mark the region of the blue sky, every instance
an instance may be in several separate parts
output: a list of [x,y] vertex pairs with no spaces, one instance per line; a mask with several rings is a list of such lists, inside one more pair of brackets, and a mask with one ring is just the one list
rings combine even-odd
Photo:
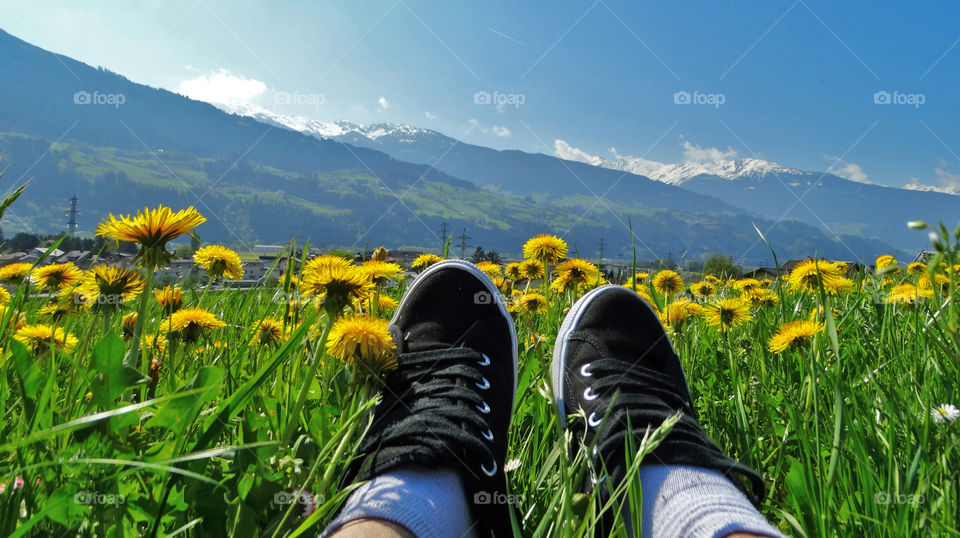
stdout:
[[[642,3],[613,0],[530,2],[453,2],[402,0],[350,2],[179,0],[133,2],[5,0],[0,6],[0,28],[34,44],[123,74],[135,81],[212,98],[252,102],[280,113],[304,115],[320,120],[391,121],[425,126],[478,145],[553,153],[558,138],[591,154],[609,157],[612,146],[620,153],[669,163],[694,158],[683,143],[742,157],[759,157],[804,170],[833,170],[846,177],[897,186],[914,181],[934,185],[960,184],[960,31],[957,4],[746,0],[735,3],[677,1]],[[475,103],[476,92],[488,92],[505,105]],[[875,104],[881,90],[897,103]]]

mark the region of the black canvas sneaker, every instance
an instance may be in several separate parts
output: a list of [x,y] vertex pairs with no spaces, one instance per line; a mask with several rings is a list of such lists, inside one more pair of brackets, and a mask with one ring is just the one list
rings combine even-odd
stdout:
[[482,535],[510,536],[511,530],[507,504],[495,501],[509,497],[503,468],[517,381],[517,339],[514,324],[494,283],[474,265],[460,261],[443,261],[426,269],[407,290],[389,326],[397,346],[398,369],[386,377],[382,391],[383,398],[376,408],[372,425],[357,451],[361,456],[352,463],[343,485],[372,478],[401,466],[420,465],[432,468],[446,467],[458,472],[465,488],[471,515]]
[[560,329],[554,349],[552,378],[559,415],[565,418],[583,409],[583,414],[570,423],[576,447],[581,442],[588,447],[595,443],[592,453],[596,475],[589,478],[586,488],[606,482],[600,493],[601,500],[620,483],[627,472],[624,451],[628,420],[638,448],[647,426],[656,429],[667,418],[681,410],[683,416],[658,447],[644,459],[643,464],[689,465],[711,469],[723,474],[739,487],[754,504],[760,504],[765,494],[765,486],[760,476],[750,468],[725,456],[699,425],[681,364],[655,312],[637,293],[623,286],[605,286],[588,292],[572,306]]

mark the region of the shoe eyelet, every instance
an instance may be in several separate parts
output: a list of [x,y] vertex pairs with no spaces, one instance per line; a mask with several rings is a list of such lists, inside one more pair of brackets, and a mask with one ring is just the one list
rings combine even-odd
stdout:
[[597,419],[595,416],[595,413],[591,413],[589,417],[588,418],[588,424],[592,427],[597,427],[601,423],[603,419],[601,418]]
[[591,377],[592,373],[587,370],[591,365],[592,364],[588,363],[586,364],[585,364],[581,367],[580,372],[581,376],[586,377]]
[[496,462],[494,460],[493,465],[493,469],[488,471],[486,468],[485,464],[481,464],[481,470],[486,476],[491,477],[495,475],[497,471],[498,467]]
[[481,406],[476,406],[476,407],[481,413],[486,414],[490,412],[491,410],[488,404],[487,404],[484,400],[482,408]]
[[493,441],[494,437],[493,431],[489,429],[485,432],[481,432],[481,435],[488,441]]
[[481,354],[484,360],[480,361],[479,360],[479,365],[484,366],[486,366],[490,364],[490,360],[488,356],[485,354]]
[[584,392],[583,395],[584,399],[588,401],[591,401],[597,398],[599,395],[592,392],[592,388],[591,387],[587,387]]
[[482,390],[486,390],[490,388],[490,384],[488,380],[484,377],[482,377],[482,382],[476,384],[477,387]]

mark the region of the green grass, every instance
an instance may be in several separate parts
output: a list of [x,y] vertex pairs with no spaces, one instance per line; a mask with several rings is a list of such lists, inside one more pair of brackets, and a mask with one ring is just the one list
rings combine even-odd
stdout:
[[[10,322],[22,314],[29,323],[52,322],[37,312],[50,301],[22,287],[3,314],[0,363],[0,481],[8,485],[0,497],[0,536],[316,536],[350,492],[339,487],[340,477],[368,423],[373,398],[363,396],[350,367],[323,355],[317,372],[306,366],[318,351],[317,328],[325,324],[325,316],[310,305],[293,313],[302,321],[279,346],[268,348],[248,346],[252,328],[265,317],[286,318],[289,292],[275,289],[185,292],[184,306],[202,306],[228,323],[195,343],[172,345],[156,356],[146,352],[132,368],[123,364],[128,345],[120,335],[120,314],[73,313],[54,323],[79,339],[72,353],[49,349],[32,352],[11,338]],[[731,456],[757,469],[766,479],[770,493],[760,510],[787,534],[814,536],[959,536],[960,475],[957,471],[960,421],[940,425],[931,419],[930,408],[943,402],[957,404],[960,355],[959,308],[940,293],[914,307],[886,304],[882,276],[859,276],[858,291],[837,297],[811,292],[793,294],[775,281],[779,304],[751,309],[754,319],[723,334],[698,317],[672,327],[703,428]],[[549,372],[553,341],[572,296],[548,293],[549,307],[544,314],[518,314],[520,372],[508,458],[521,461],[508,475],[510,490],[521,500],[513,509],[516,528],[526,536],[590,536],[600,510],[577,490],[585,471],[584,451],[568,445],[554,408]],[[827,327],[805,348],[774,355],[766,344],[783,322],[806,318],[822,306]],[[317,495],[316,512],[302,518],[298,505],[273,502],[299,486]],[[150,296],[144,333],[159,332],[163,316]],[[291,415],[299,388],[307,382],[308,392],[302,414]],[[145,377],[154,356],[164,365],[157,379]],[[637,504],[637,497],[624,491],[611,502]],[[957,245],[940,253],[944,260],[957,261]],[[401,284],[383,292],[398,299],[405,287]],[[657,442],[634,446],[639,456]],[[901,274],[889,278],[911,281],[917,276]],[[288,443],[281,442],[285,428],[293,432]],[[14,477],[22,477],[26,484],[13,489]]]

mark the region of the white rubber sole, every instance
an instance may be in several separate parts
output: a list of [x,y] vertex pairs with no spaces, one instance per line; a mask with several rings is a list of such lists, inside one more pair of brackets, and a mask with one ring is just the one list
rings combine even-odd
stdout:
[[[518,342],[515,324],[512,317],[506,309],[505,302],[499,290],[488,275],[472,264],[461,260],[444,260],[429,267],[420,274],[407,289],[395,312],[394,317],[403,309],[408,297],[424,281],[426,276],[441,269],[454,268],[465,270],[480,280],[496,303],[508,324],[511,341],[511,350],[514,382],[511,403],[511,424],[512,422],[512,410],[515,405],[515,401],[517,389],[518,365]],[[391,319],[390,325],[394,324],[395,320]]]

